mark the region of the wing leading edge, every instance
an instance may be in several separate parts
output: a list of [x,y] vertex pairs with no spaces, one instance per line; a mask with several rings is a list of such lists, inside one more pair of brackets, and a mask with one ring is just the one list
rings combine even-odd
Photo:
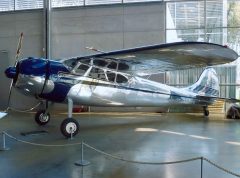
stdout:
[[130,66],[123,72],[139,75],[151,74],[156,73],[174,70],[186,69],[188,68],[209,66],[228,63],[232,62],[238,58],[238,54],[230,48],[216,44],[211,43],[199,42],[178,42],[174,43],[171,43],[155,45],[141,47],[116,51],[114,51],[87,56],[76,58],[80,60],[88,58],[94,59],[111,60],[120,61]]

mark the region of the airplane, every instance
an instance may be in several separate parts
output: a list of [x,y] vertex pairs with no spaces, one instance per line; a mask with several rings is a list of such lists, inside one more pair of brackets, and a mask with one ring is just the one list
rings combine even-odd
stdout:
[[[45,109],[38,110],[35,116],[35,121],[40,125],[46,125],[50,119],[49,108],[48,102],[64,103],[68,103],[68,118],[63,120],[61,124],[60,129],[63,135],[68,138],[76,135],[79,131],[79,124],[77,120],[73,119],[72,114],[73,104],[78,104],[88,106],[119,106],[126,107],[130,106],[139,107],[156,107],[176,105],[199,105],[203,107],[203,112],[205,116],[209,116],[208,105],[213,104],[215,100],[219,98],[219,83],[215,69],[208,66],[228,63],[233,61],[238,58],[238,54],[234,51],[226,46],[211,43],[199,42],[176,42],[174,43],[160,44],[121,50],[108,52],[101,51],[90,48],[97,52],[96,54],[83,56],[60,60],[52,60],[41,58],[29,57],[16,61],[15,65],[6,69],[5,72],[6,76],[12,80],[9,98],[11,94],[12,86],[25,95],[29,95],[46,102]],[[178,88],[146,79],[143,76],[167,71],[185,69],[196,67],[206,67],[207,67],[196,82],[188,87]]]

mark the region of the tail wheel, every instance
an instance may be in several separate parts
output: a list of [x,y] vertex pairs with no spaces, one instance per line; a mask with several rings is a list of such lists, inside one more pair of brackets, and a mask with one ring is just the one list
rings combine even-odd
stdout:
[[75,136],[79,131],[79,123],[74,119],[72,118],[68,118],[66,119],[61,123],[61,127],[60,128],[62,133],[66,138],[70,138],[71,136]]
[[36,120],[37,124],[42,125],[46,125],[50,120],[50,115],[48,112],[47,114],[45,110],[39,110],[35,115],[35,122]]

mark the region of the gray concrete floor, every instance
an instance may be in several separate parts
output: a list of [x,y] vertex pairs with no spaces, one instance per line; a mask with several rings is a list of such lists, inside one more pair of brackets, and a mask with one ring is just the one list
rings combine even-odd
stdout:
[[[96,148],[120,157],[131,160],[151,162],[159,162],[180,160],[195,157],[203,156],[234,172],[239,173],[240,161],[240,122],[236,120],[223,120],[221,115],[212,115],[207,119],[200,115],[194,114],[169,114],[147,113],[103,113],[81,114],[73,116],[80,122],[80,133],[72,140],[66,140],[61,134],[59,130],[60,123],[66,116],[62,114],[57,114],[53,115],[49,124],[44,127],[38,127],[33,119],[34,114],[11,113],[0,121],[0,131],[5,131],[17,138],[30,142],[45,144],[67,144],[78,143],[83,141]],[[195,178],[200,178],[200,174],[201,160],[179,164],[169,165],[147,165],[128,163],[106,157],[88,148],[84,148],[84,158],[92,163],[88,166],[82,168],[73,164],[81,159],[81,146],[53,147],[48,147],[34,146],[26,144],[7,138],[7,146],[11,148],[9,151],[0,151],[0,178],[50,178],[54,177],[75,178],[170,178],[184,178],[188,177]],[[204,161],[203,164],[203,178],[209,178],[216,177],[221,178],[234,177],[214,167]],[[37,131],[35,130],[46,130],[48,134],[25,136],[20,135],[21,132]]]

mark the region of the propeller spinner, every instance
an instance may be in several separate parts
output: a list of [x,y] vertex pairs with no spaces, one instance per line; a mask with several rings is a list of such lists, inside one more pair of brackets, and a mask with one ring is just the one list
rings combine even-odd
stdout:
[[13,79],[17,77],[16,67],[8,67],[5,71],[6,76],[11,79]]

